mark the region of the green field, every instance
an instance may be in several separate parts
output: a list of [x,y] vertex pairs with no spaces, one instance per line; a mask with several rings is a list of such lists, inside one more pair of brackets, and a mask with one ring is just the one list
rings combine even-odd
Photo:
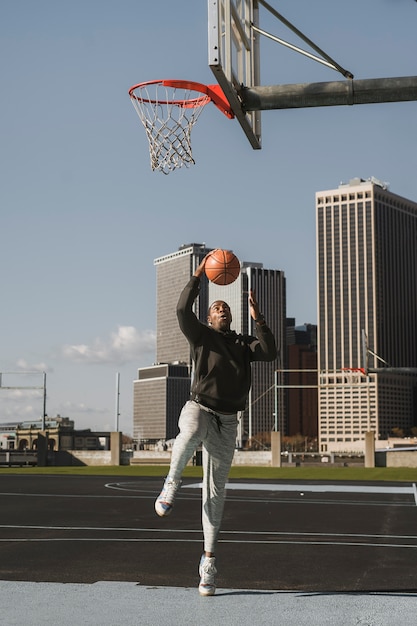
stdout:
[[[230,478],[266,480],[293,480],[336,481],[340,480],[347,481],[390,481],[417,482],[417,468],[374,468],[352,467],[301,467],[276,468],[252,466],[235,466],[231,468]],[[163,477],[167,474],[168,466],[136,466],[120,466],[42,467],[0,468],[0,476],[5,474],[24,475],[61,475],[92,476],[96,475],[107,476],[136,477],[134,476]],[[200,478],[202,475],[202,467],[187,467],[182,476]]]

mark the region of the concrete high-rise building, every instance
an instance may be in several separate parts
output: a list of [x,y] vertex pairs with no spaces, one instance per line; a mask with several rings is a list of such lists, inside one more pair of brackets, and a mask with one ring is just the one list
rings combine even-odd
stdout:
[[[190,389],[190,372],[191,360],[189,344],[179,328],[176,313],[176,308],[179,295],[201,261],[211,249],[200,243],[183,244],[176,252],[157,258],[154,262],[156,269],[156,330],[157,334],[156,351],[156,366],[138,369],[138,377],[133,384],[133,437],[137,440],[167,440],[175,437],[178,431],[177,424],[180,409],[188,398]],[[202,281],[199,298],[195,301],[194,310],[199,319],[205,322],[208,305],[208,292],[207,281]]]
[[[134,422],[133,433],[135,439],[163,439],[173,437],[171,408],[169,415],[166,407],[175,405],[178,418],[179,410],[188,397],[191,378],[191,358],[189,344],[179,329],[176,310],[179,294],[203,258],[211,249],[202,244],[188,244],[180,247],[178,251],[155,259],[157,288],[157,329],[156,366],[138,370],[138,378],[134,383]],[[283,272],[276,270],[267,270],[259,263],[244,263],[241,274],[235,282],[228,286],[217,286],[203,278],[201,282],[200,294],[194,305],[195,314],[202,322],[206,321],[209,304],[217,299],[226,300],[231,307],[233,319],[232,329],[239,333],[254,334],[255,330],[249,311],[248,298],[249,290],[254,290],[266,319],[274,334],[281,355],[285,355],[285,318],[286,312],[285,279]],[[279,360],[272,363],[254,363],[252,367],[252,387],[247,409],[240,420],[239,444],[263,432],[269,432],[275,428],[286,431],[285,405],[282,394],[275,394],[275,370],[282,365]],[[184,378],[184,366],[188,368],[188,379]],[[170,364],[169,368],[160,368],[164,364]],[[171,394],[176,402],[170,402]]]
[[134,440],[169,440],[174,438],[178,432],[178,417],[181,409],[189,395],[190,385],[189,369],[187,365],[173,364],[162,364],[138,369],[138,379],[134,381]]
[[[156,269],[156,300],[157,304],[156,319],[157,336],[156,351],[156,363],[165,363],[182,362],[191,365],[189,345],[185,337],[179,330],[176,312],[177,301],[182,290],[202,260],[212,248],[207,248],[205,244],[193,243],[182,245],[176,252],[157,258],[154,262]],[[194,311],[200,320],[205,321],[207,316],[208,303],[208,292],[207,281],[201,281],[200,295],[195,302]]]
[[[319,437],[322,450],[339,448],[358,440],[363,440],[366,431],[374,431],[377,438],[385,438],[395,427],[406,429],[416,424],[416,375],[411,373],[390,368],[417,368],[417,203],[391,193],[385,184],[373,179],[355,179],[334,189],[316,193],[317,241],[319,412]],[[389,370],[372,371],[390,365]]]

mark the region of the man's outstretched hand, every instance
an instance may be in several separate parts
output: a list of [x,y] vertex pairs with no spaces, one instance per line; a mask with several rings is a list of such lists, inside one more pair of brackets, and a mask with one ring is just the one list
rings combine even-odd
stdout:
[[260,314],[259,307],[254,291],[250,290],[249,295],[249,302],[251,317],[255,320],[259,318]]

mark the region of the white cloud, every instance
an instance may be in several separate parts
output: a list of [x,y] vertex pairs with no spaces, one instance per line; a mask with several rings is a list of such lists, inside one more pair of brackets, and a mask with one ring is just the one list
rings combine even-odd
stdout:
[[43,362],[34,364],[29,364],[25,359],[21,358],[16,361],[16,367],[17,371],[24,373],[25,372],[49,372],[54,371]]
[[119,326],[117,332],[113,332],[108,339],[104,340],[98,337],[91,346],[86,344],[65,345],[62,350],[63,357],[71,361],[89,363],[115,363],[122,364],[137,360],[145,354],[153,354],[155,351],[156,335],[154,331],[138,331],[134,326]]
[[108,414],[108,408],[99,408],[90,406],[82,402],[76,403],[69,401],[68,401],[58,404],[58,413],[63,416],[67,416],[75,414]]
[[13,389],[1,388],[1,399],[0,423],[4,422],[21,421],[28,419],[39,419],[42,413],[42,400],[43,392],[37,390]]

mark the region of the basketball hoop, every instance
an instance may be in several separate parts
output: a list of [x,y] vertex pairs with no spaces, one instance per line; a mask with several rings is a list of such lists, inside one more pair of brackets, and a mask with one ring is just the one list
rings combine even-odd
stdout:
[[145,129],[149,144],[151,168],[167,174],[176,169],[184,166],[188,167],[195,162],[192,155],[191,144],[191,131],[205,105],[212,101],[228,118],[232,119],[234,115],[220,85],[212,85],[208,86],[200,83],[180,80],[154,80],[132,86],[128,91],[133,105]]

